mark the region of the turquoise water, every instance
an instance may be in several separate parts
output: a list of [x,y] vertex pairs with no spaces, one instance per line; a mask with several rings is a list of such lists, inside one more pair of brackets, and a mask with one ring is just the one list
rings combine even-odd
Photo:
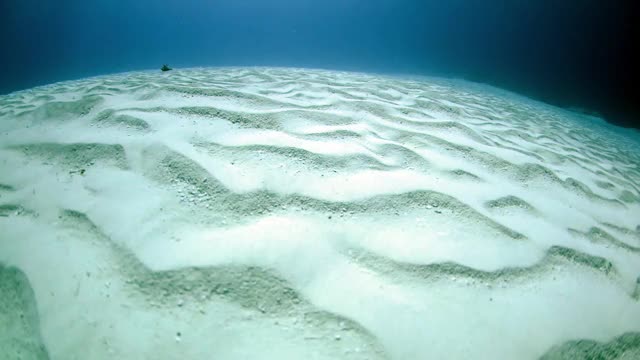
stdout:
[[177,1],[155,0],[127,1],[123,0],[69,1],[64,2],[26,0],[7,4],[2,8],[3,20],[0,24],[0,38],[7,48],[0,61],[4,72],[0,84],[0,94],[65,80],[97,75],[160,68],[164,63],[178,69],[199,66],[269,66],[313,68],[395,74],[453,77],[490,84],[562,107],[575,107],[602,114],[607,121],[631,127],[636,127],[639,116],[633,81],[637,68],[633,50],[637,42],[631,37],[632,15],[631,2],[606,2],[595,0],[559,3],[555,1],[516,2],[465,0],[440,1],[430,0],[331,0],[320,2],[308,0]]

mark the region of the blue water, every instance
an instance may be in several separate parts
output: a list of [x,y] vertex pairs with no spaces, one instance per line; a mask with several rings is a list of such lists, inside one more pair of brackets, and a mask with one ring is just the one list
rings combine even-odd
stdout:
[[0,94],[56,81],[124,71],[159,68],[164,62],[174,67],[213,66],[287,66],[321,68],[397,74],[418,74],[457,77],[499,86],[558,105],[577,107],[603,114],[612,121],[633,126],[638,107],[628,94],[629,39],[626,35],[629,12],[621,1],[616,3],[588,0],[577,2],[538,1],[398,0],[238,0],[232,1],[104,0],[84,1],[74,0],[56,1],[22,0],[1,3],[0,39],[7,50],[0,61],[6,72],[0,81]]

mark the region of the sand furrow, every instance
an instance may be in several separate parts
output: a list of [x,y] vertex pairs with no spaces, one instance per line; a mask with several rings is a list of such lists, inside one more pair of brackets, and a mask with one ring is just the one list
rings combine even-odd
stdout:
[[640,138],[637,133],[621,131],[596,118],[543,104],[502,90],[462,81],[432,78],[411,79],[319,70],[267,68],[223,68],[126,73],[62,82],[0,97],[0,286],[7,295],[0,302],[0,358],[22,353],[38,359],[184,358],[381,359],[466,358],[471,354],[480,359],[559,359],[596,355],[606,359],[636,355],[640,320]]

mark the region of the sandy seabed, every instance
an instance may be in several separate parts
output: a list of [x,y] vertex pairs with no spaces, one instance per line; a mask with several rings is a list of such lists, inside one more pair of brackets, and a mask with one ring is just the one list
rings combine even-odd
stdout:
[[640,136],[591,117],[556,108],[487,86],[434,78],[410,79],[317,70],[269,68],[216,68],[118,74],[55,84],[0,96],[0,359],[537,359],[580,359],[598,355],[602,359],[638,359],[640,350]]

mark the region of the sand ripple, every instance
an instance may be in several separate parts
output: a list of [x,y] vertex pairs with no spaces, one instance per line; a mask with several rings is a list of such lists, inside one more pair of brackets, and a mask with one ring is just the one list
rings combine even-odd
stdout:
[[0,286],[6,296],[0,302],[0,355],[57,359],[256,359],[406,359],[449,358],[510,359],[631,358],[640,351],[640,135],[615,128],[598,119],[559,109],[486,86],[442,79],[405,79],[315,70],[262,68],[223,68],[128,73],[54,84],[0,97]]

